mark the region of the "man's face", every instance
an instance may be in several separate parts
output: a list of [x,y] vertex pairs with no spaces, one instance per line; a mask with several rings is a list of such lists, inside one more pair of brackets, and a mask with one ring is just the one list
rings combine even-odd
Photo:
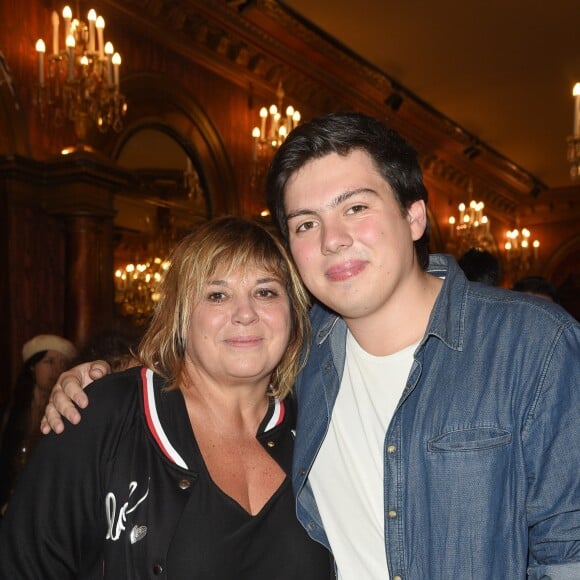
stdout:
[[290,178],[285,189],[285,206],[291,251],[304,282],[315,297],[348,320],[359,319],[397,307],[398,297],[403,298],[409,284],[413,284],[414,274],[420,271],[415,257],[413,241],[421,237],[426,226],[425,205],[422,201],[416,202],[403,214],[390,187],[376,169],[370,156],[365,151],[355,150],[345,157],[335,153],[310,161]]

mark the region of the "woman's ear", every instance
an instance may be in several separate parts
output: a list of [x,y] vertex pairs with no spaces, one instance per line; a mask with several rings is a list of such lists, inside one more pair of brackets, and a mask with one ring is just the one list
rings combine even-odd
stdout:
[[407,214],[412,234],[412,239],[415,241],[421,238],[423,235],[427,226],[427,214],[426,205],[423,200],[417,200],[410,205],[407,210]]

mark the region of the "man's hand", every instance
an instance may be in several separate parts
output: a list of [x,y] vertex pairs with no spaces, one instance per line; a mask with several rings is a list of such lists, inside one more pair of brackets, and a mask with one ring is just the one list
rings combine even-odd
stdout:
[[61,415],[68,419],[71,423],[76,424],[80,422],[81,416],[75,404],[82,409],[87,407],[89,402],[87,396],[82,390],[92,382],[110,373],[111,369],[108,362],[101,360],[80,364],[61,374],[51,393],[40,427],[42,434],[48,434],[52,430],[56,433],[61,433],[64,429],[64,424]]

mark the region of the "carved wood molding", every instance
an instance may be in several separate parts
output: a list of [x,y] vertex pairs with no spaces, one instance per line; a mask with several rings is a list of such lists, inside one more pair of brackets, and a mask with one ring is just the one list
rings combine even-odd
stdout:
[[424,169],[438,179],[462,188],[470,179],[479,195],[501,212],[513,213],[517,204],[527,202],[546,187],[529,173],[484,144],[461,127],[426,104],[387,75],[326,35],[275,0],[234,1],[220,0],[102,0],[115,11],[127,17],[143,32],[182,56],[247,89],[273,95],[280,80],[290,99],[310,116],[337,110],[358,110],[384,118],[416,147],[423,161]]

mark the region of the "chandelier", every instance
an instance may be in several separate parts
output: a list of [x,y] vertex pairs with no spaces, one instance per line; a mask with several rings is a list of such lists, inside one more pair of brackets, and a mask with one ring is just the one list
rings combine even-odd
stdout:
[[493,239],[490,233],[490,223],[489,219],[483,212],[485,206],[482,201],[471,200],[468,204],[462,202],[458,206],[459,213],[458,217],[453,216],[449,217],[449,233],[447,246],[455,255],[460,255],[472,248],[477,248],[487,250],[493,248]]
[[115,270],[115,303],[121,315],[130,318],[138,325],[144,324],[150,317],[159,299],[159,285],[166,271],[170,267],[170,262],[159,257],[155,257],[149,261],[142,263],[129,263]]
[[283,83],[279,83],[276,94],[277,98],[277,104],[271,104],[269,108],[263,106],[259,112],[260,122],[259,126],[255,126],[252,131],[253,145],[253,159],[254,165],[264,162],[269,162],[270,157],[277,148],[283,143],[287,136],[299,123],[301,119],[301,114],[294,106],[289,105],[284,109],[283,102],[285,95],[282,84]]
[[570,175],[573,180],[580,178],[580,83],[576,83],[573,88],[574,106],[574,114],[573,135],[567,138],[568,148],[568,153],[567,155],[570,166]]
[[50,54],[46,58],[47,46],[41,38],[36,43],[38,63],[38,85],[36,101],[42,120],[50,119],[58,127],[69,121],[73,122],[76,136],[80,144],[84,142],[90,127],[95,124],[102,133],[111,129],[119,133],[123,126],[122,121],[127,109],[124,95],[120,92],[119,73],[121,58],[110,42],[104,42],[105,20],[97,15],[94,9],[89,10],[86,22],[73,17],[71,8],[66,5],[62,11],[62,24],[57,11],[52,11],[52,43]]
[[519,229],[508,230],[505,235],[506,240],[504,246],[506,263],[509,271],[515,278],[519,278],[529,272],[535,265],[539,252],[540,242],[536,239],[532,240],[531,231],[526,227]]

